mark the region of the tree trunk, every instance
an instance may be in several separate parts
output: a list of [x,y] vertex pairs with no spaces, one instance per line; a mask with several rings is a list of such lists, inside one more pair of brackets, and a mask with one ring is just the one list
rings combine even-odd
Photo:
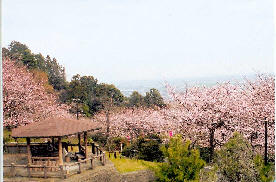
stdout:
[[107,137],[109,137],[110,124],[109,117],[109,108],[106,112],[106,116],[107,130]]
[[210,156],[209,161],[210,163],[213,159],[214,147],[214,135],[215,129],[213,128],[208,130],[210,131]]

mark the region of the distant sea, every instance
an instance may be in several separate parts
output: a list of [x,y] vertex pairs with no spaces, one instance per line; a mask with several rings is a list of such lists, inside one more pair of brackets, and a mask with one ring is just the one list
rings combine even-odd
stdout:
[[249,75],[245,75],[239,76],[241,75],[233,76],[225,76],[209,77],[205,77],[183,78],[164,79],[154,80],[143,80],[121,81],[116,81],[112,83],[126,96],[130,96],[133,91],[137,91],[144,96],[145,96],[147,91],[148,93],[152,87],[158,90],[164,99],[169,99],[165,86],[165,82],[167,81],[170,85],[178,91],[184,91],[186,86],[186,85],[191,86],[195,85],[200,86],[210,86],[214,85],[218,83],[230,82],[234,84],[244,82],[246,78],[250,80],[255,78],[257,76],[253,74]]

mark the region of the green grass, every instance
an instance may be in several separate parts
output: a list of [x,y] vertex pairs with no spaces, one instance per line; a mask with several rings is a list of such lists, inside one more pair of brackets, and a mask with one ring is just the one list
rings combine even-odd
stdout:
[[150,169],[152,167],[156,167],[158,163],[154,162],[152,162],[141,160],[134,159],[124,158],[117,157],[116,160],[113,156],[113,153],[109,159],[109,155],[107,151],[106,155],[110,161],[114,164],[116,168],[119,172],[120,173],[130,172],[134,171]]
[[[12,132],[6,129],[3,129],[3,139],[7,142],[16,142],[15,139],[11,137],[11,134]],[[19,138],[18,137],[17,142],[22,143],[26,143],[26,138]]]

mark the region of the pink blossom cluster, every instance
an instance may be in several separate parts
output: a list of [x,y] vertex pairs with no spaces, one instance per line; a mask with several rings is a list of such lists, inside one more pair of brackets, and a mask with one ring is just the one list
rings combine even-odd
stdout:
[[57,98],[55,94],[47,93],[43,85],[43,80],[38,81],[34,79],[33,74],[29,71],[23,66],[18,66],[15,61],[7,58],[3,58],[3,105],[4,119],[3,126],[13,126],[22,125],[40,120],[50,116],[70,116],[67,111],[69,109],[67,105],[62,105],[57,103]]
[[[172,120],[167,118],[166,112],[164,112],[164,109],[157,109],[157,110],[146,108],[141,108],[133,109],[125,108],[115,112],[111,112],[109,116],[110,122],[110,136],[121,136],[125,137],[129,136],[133,138],[137,137],[137,136],[146,134],[151,133],[166,133],[176,127],[177,122],[172,122]],[[99,113],[101,114],[96,115],[95,120],[106,126],[106,115],[103,113]]]
[[232,136],[233,131],[241,132],[250,141],[253,146],[264,146],[264,122],[268,122],[268,148],[272,151],[274,150],[275,142],[275,80],[274,76],[266,75],[258,75],[255,81],[251,81],[246,79],[246,83],[242,84],[233,84],[227,83],[217,84],[211,87],[204,87],[194,86],[187,88],[184,93],[175,92],[173,88],[168,84],[166,86],[170,96],[179,104],[173,110],[179,110],[176,117],[181,117],[184,122],[183,124],[184,128],[189,126],[189,130],[199,133],[205,133],[205,141],[203,136],[200,140],[207,145],[210,141],[210,136],[208,139],[208,135],[213,129],[216,147],[220,146]]

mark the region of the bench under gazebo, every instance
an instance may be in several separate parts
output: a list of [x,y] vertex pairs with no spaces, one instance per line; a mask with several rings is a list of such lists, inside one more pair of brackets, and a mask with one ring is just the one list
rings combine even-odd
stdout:
[[[26,138],[27,142],[27,151],[28,165],[34,165],[34,159],[47,159],[48,163],[46,165],[52,166],[49,160],[54,158],[56,161],[56,165],[63,166],[64,162],[64,155],[63,157],[64,149],[66,152],[66,147],[63,145],[62,138],[68,136],[74,135],[78,135],[78,148],[79,152],[76,152],[75,157],[83,159],[88,159],[89,155],[87,137],[87,133],[92,131],[101,129],[100,125],[91,121],[85,120],[77,120],[66,118],[51,117],[41,121],[37,122],[16,128],[12,130],[12,138]],[[31,147],[31,138],[43,138],[52,139],[47,144],[47,148],[50,145],[55,153],[53,153],[53,156],[39,156],[41,157],[32,156]],[[57,140],[58,145],[56,150],[54,150],[55,146],[54,139],[58,139]],[[81,143],[82,134],[84,139],[84,149],[82,146],[82,141]],[[92,145],[92,154],[94,149]],[[46,151],[42,151],[42,153],[47,153]]]

